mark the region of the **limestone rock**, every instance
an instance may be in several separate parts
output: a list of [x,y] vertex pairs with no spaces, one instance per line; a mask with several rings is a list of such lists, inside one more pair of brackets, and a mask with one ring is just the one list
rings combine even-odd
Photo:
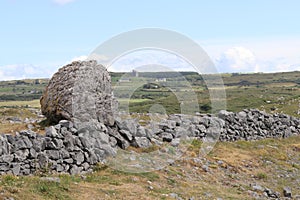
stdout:
[[[101,122],[108,125],[114,125],[113,114],[113,110],[116,109],[116,102],[112,95],[111,83],[111,79],[109,74],[105,67],[99,64],[95,61],[81,61],[83,62],[76,61],[61,68],[53,75],[40,100],[42,113],[52,122],[56,123],[63,119],[77,122],[77,126],[82,123],[88,123],[93,120]],[[71,124],[65,121],[61,121],[60,125],[70,128]]]

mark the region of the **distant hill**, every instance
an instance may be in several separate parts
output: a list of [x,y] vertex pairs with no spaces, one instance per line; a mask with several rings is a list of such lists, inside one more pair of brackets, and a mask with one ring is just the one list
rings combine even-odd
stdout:
[[[300,71],[292,72],[266,73],[251,73],[247,74],[239,73],[233,73],[221,74],[226,91],[227,101],[227,110],[236,112],[248,108],[256,108],[270,112],[281,112],[298,117],[300,117]],[[146,81],[148,83],[154,82],[157,87],[148,89],[142,86],[136,89],[134,93],[130,96],[124,90],[124,94],[120,94],[118,100],[122,109],[122,102],[130,101],[130,112],[148,112],[152,104],[160,104],[165,107],[167,113],[180,113],[180,102],[174,94],[174,91],[170,89],[170,82],[176,83],[179,88],[177,92],[183,91],[188,87],[192,87],[193,92],[197,93],[200,112],[210,112],[211,106],[209,91],[202,76],[195,72],[141,72],[133,74],[117,72],[110,72],[112,80],[114,86],[120,83],[120,79],[124,79],[123,83],[129,87],[131,81]],[[25,79],[27,80],[4,81],[0,81],[0,101],[28,101],[35,100],[40,98],[45,87],[47,86],[49,79]],[[210,79],[214,79],[217,75],[204,75]],[[185,83],[189,82],[189,86]]]

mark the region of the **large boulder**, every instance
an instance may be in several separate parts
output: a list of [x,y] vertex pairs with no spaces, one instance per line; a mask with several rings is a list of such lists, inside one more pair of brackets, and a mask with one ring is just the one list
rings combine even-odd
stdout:
[[116,100],[113,98],[111,86],[111,79],[107,69],[93,60],[91,61],[73,62],[59,69],[59,71],[54,74],[44,92],[40,100],[42,113],[47,117],[50,122],[56,123],[63,119],[64,119],[79,123],[100,122],[109,125],[114,125],[114,120],[113,113],[117,105]]

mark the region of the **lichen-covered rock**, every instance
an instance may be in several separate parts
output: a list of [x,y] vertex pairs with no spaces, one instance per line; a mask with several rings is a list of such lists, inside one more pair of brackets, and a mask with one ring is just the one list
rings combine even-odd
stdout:
[[116,102],[112,95],[111,83],[111,79],[109,74],[105,67],[99,64],[95,61],[81,61],[83,62],[76,61],[61,68],[53,75],[40,100],[42,112],[51,122],[56,123],[61,120],[64,119],[71,121],[75,121],[79,123],[87,123],[93,120],[101,122],[107,125],[114,125],[113,109],[116,109]]

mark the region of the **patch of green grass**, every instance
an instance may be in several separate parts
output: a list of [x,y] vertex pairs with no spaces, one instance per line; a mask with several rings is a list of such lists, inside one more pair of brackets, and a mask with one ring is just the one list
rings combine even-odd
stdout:
[[189,146],[189,150],[191,151],[195,151],[198,152],[202,145],[202,140],[195,139],[193,140],[192,141]]
[[111,179],[109,176],[105,175],[100,176],[100,175],[95,174],[91,174],[87,176],[86,179],[87,182],[98,183],[108,183]]
[[258,173],[254,176],[258,179],[267,179],[268,178],[267,174],[263,172],[260,172]]
[[36,192],[41,195],[47,198],[48,199],[71,199],[68,193],[69,189],[69,184],[62,182],[59,183],[55,182],[39,180],[33,186],[33,192]]
[[138,173],[135,175],[145,178],[150,181],[156,181],[160,179],[159,175],[154,172],[147,172],[143,173]]
[[1,186],[3,186],[3,188],[11,193],[17,193],[19,192],[19,188],[21,188],[23,184],[23,179],[19,177],[12,175],[5,175],[3,176],[2,176],[0,180],[1,180],[0,185]]

